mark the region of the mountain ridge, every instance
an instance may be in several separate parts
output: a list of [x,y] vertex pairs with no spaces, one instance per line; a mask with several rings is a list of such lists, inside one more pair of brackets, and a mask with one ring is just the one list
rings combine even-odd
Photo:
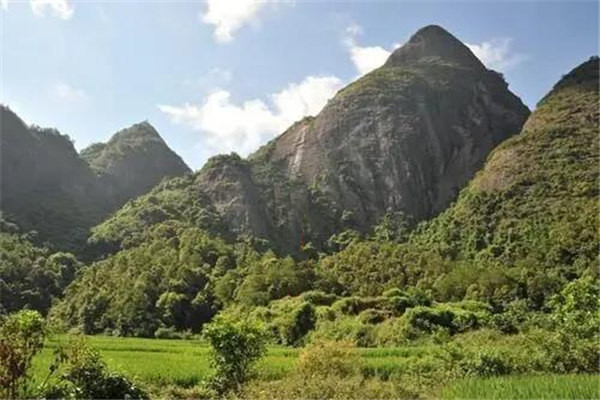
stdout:
[[[500,74],[485,68],[463,43],[439,27],[428,27],[416,33],[406,45],[395,51],[389,60],[404,59],[411,62],[389,62],[340,90],[316,116],[302,119],[244,160],[231,156],[218,156],[211,159],[195,175],[194,184],[202,188],[233,235],[252,235],[269,241],[282,253],[300,254],[300,238],[303,231],[307,242],[325,243],[332,234],[348,228],[366,232],[389,212],[402,212],[418,220],[431,217],[447,206],[483,163],[490,150],[503,140],[519,131],[529,112],[526,106],[511,92]],[[453,58],[429,57],[435,53],[445,56],[444,44],[452,48],[461,47],[459,64]],[[167,209],[174,205],[164,204]]]
[[136,197],[148,190],[164,178],[181,175],[191,171],[180,158],[171,151],[153,127],[147,122],[130,126],[128,134],[116,134],[106,143],[95,144],[78,153],[69,137],[61,134],[56,130],[27,125],[17,114],[5,106],[0,106],[0,169],[1,175],[0,198],[0,209],[4,217],[16,223],[22,231],[37,231],[37,243],[45,243],[51,247],[75,251],[83,246],[91,228],[129,199]]

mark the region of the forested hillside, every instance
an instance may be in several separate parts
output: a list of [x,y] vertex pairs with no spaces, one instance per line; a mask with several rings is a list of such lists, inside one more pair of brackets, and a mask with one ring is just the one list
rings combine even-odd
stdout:
[[[339,91],[316,116],[303,118],[245,160],[234,154],[217,156],[209,160],[193,178],[164,186],[138,201],[130,203],[110,219],[95,229],[91,240],[100,248],[112,249],[133,239],[127,236],[131,229],[144,231],[154,224],[173,218],[193,224],[202,207],[208,215],[216,211],[225,229],[233,236],[251,236],[267,241],[277,253],[303,257],[300,247],[301,237],[319,251],[329,250],[326,244],[331,235],[347,229],[368,233],[388,212],[403,212],[407,218],[418,221],[434,216],[448,206],[481,166],[489,153],[498,143],[519,132],[530,111],[510,90],[500,74],[485,67],[463,43],[439,26],[427,26],[416,32],[406,44],[394,52],[385,64]],[[188,215],[183,215],[176,209],[185,209]]]
[[26,125],[10,108],[0,106],[0,209],[5,219],[16,224],[22,232],[29,233],[34,242],[54,249],[81,252],[89,235],[89,229],[100,222],[125,202],[142,194],[165,178],[183,175],[190,171],[178,155],[172,152],[154,129],[147,123],[137,124],[114,135],[107,144],[94,144],[79,155],[69,137],[55,130]]
[[376,294],[389,287],[417,286],[431,289],[439,300],[475,299],[502,305],[520,298],[528,300],[530,306],[538,308],[566,282],[582,275],[596,275],[599,246],[597,227],[599,221],[597,168],[599,164],[598,113],[598,58],[594,57],[567,74],[539,104],[519,135],[506,141],[494,150],[483,169],[460,195],[456,203],[436,218],[419,226],[405,243],[377,240],[355,241],[343,251],[320,261],[322,273],[341,284],[347,292],[361,295]]
[[215,160],[197,175],[167,181],[149,194],[129,203],[107,223],[96,228],[93,238],[116,238],[123,250],[89,267],[67,290],[65,300],[54,309],[54,316],[68,325],[90,333],[109,332],[147,336],[160,329],[197,330],[219,310],[253,310],[256,316],[272,324],[277,342],[295,345],[316,327],[315,335],[360,335],[362,345],[398,343],[416,333],[399,328],[415,318],[442,313],[455,322],[447,326],[451,334],[480,327],[491,318],[501,324],[504,313],[546,311],[551,297],[561,291],[569,282],[579,278],[597,278],[596,262],[599,246],[596,228],[598,221],[598,193],[596,176],[598,161],[598,58],[593,58],[567,74],[540,103],[525,125],[524,130],[495,149],[482,169],[450,208],[410,231],[413,225],[401,214],[390,214],[365,238],[355,231],[344,231],[329,239],[329,247],[341,250],[329,255],[305,248],[307,260],[299,263],[266,250],[264,242],[249,236],[233,245],[222,240],[223,226],[201,191],[195,192],[193,182],[221,162],[238,163],[242,171],[249,163],[233,156]]

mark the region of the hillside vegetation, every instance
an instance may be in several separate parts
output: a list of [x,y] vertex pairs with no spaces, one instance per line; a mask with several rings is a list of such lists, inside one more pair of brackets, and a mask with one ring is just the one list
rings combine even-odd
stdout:
[[327,256],[306,247],[307,260],[300,262],[280,257],[265,248],[263,242],[249,236],[235,244],[220,239],[218,219],[211,216],[188,181],[199,178],[191,176],[164,183],[154,191],[130,204],[94,232],[94,237],[114,238],[123,250],[88,267],[68,290],[64,301],[56,307],[53,314],[68,325],[89,333],[109,332],[147,336],[164,329],[200,331],[202,324],[223,308],[232,313],[251,313],[271,326],[275,343],[302,344],[313,335],[331,338],[350,338],[365,346],[399,344],[441,330],[451,335],[491,325],[510,334],[551,310],[550,300],[573,280],[596,280],[598,197],[595,168],[598,164],[597,58],[593,58],[567,75],[545,98],[527,122],[522,133],[504,143],[492,153],[483,169],[460,195],[456,203],[439,216],[414,228],[401,214],[387,216],[366,239],[351,230],[332,237],[329,245],[342,250]]

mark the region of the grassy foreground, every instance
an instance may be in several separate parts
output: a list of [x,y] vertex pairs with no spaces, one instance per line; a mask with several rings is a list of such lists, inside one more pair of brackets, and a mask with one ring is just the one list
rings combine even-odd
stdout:
[[487,399],[491,400],[520,399],[576,399],[587,400],[600,398],[600,377],[596,375],[545,375],[543,376],[515,376],[480,379],[463,380],[453,383],[443,390],[442,398],[447,400],[464,399]]
[[[112,337],[108,336],[88,336],[87,340],[89,344],[99,350],[104,359],[110,367],[125,374],[148,389],[151,394],[161,395],[163,387],[191,388],[209,376],[211,370],[208,357],[209,347],[199,340],[172,340]],[[546,375],[544,376],[516,376],[482,379],[459,380],[442,389],[442,398],[449,399],[599,399],[599,377],[595,375]],[[410,364],[434,351],[434,346],[410,346],[394,348],[362,348],[358,349],[364,361],[363,374],[367,376],[378,376],[384,378],[403,371]],[[301,349],[271,346],[258,366],[258,379],[267,381],[280,379],[294,369]],[[56,336],[48,340],[43,350],[34,360],[34,376],[37,383],[42,382],[46,376],[56,348],[67,341],[67,336]]]
[[[89,345],[99,350],[103,358],[111,368],[123,372],[133,379],[147,385],[173,385],[183,387],[190,387],[196,385],[209,375],[210,371],[208,354],[209,348],[205,343],[197,340],[175,340],[113,337],[107,336],[86,336]],[[431,347],[425,346],[396,348],[366,348],[358,350],[365,359],[364,374],[372,376],[388,376],[403,369],[409,362],[430,352]],[[296,348],[270,346],[266,356],[259,362],[257,370],[259,379],[266,380],[279,379],[295,367],[300,349]],[[42,351],[34,361],[34,374],[37,381],[42,381],[47,373],[55,349],[62,343],[66,343],[67,336],[55,336],[49,340]]]

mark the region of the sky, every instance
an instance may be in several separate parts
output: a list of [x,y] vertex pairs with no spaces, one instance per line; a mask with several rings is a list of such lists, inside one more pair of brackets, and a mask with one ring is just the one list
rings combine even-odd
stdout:
[[210,156],[235,151],[244,157],[306,115],[316,115],[337,90],[380,65],[420,27],[438,23],[470,47],[487,67],[502,72],[512,89],[531,109],[563,74],[598,52],[598,1],[476,1],[278,1],[224,0],[186,1],[0,0],[0,102],[6,104],[28,123],[55,128],[72,138],[78,150],[111,137],[116,131],[147,119],[193,170],[199,169]]

